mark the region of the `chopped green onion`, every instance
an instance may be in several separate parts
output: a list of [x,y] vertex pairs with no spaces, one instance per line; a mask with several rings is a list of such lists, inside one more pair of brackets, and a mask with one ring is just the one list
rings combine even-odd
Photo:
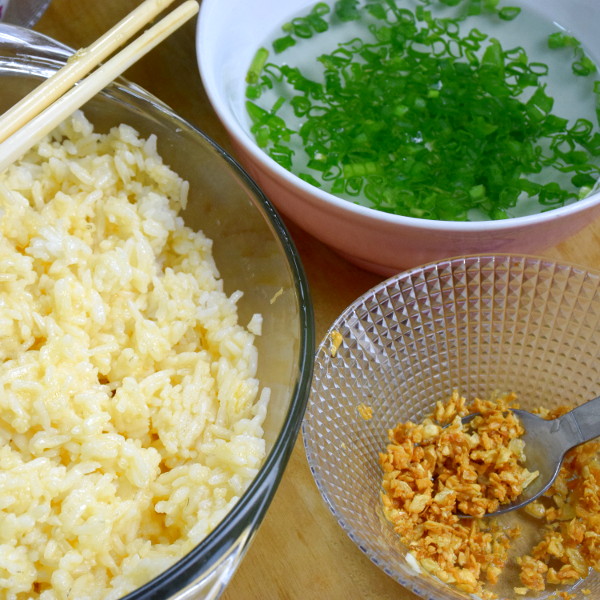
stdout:
[[572,64],[573,72],[577,75],[582,76],[586,76],[590,75],[596,71],[596,66],[590,58],[586,56],[582,56]]
[[548,36],[548,47],[554,49],[558,48],[571,47],[579,47],[580,44],[578,40],[572,36],[569,36],[562,32],[554,32]]
[[252,61],[247,73],[246,80],[247,83],[252,84],[258,82],[260,76],[264,66],[268,58],[269,54],[268,50],[264,47],[260,47],[257,51]]
[[[600,133],[590,120],[581,118],[572,123],[553,112],[554,101],[547,89],[548,64],[532,61],[522,47],[507,48],[480,29],[465,26],[469,15],[492,14],[503,22],[518,18],[521,10],[513,6],[499,7],[499,0],[419,0],[413,11],[394,0],[337,0],[332,8],[320,2],[307,15],[294,18],[283,27],[284,34],[272,44],[276,53],[341,21],[368,20],[364,39],[356,37],[319,56],[316,65],[323,71],[321,80],[290,64],[258,63],[251,65],[247,107],[256,141],[280,164],[297,173],[305,181],[378,210],[420,218],[448,220],[469,220],[472,209],[490,219],[506,219],[522,197],[534,198],[547,210],[576,200],[600,178]],[[548,48],[572,53],[573,73],[586,77],[596,68],[574,37],[558,32],[548,37]],[[262,92],[275,88],[280,95],[269,109],[259,106]],[[299,120],[295,131],[291,131],[279,113],[284,107]],[[435,16],[434,4],[454,7],[455,17]],[[555,182],[539,183],[539,175],[548,168],[558,175]],[[297,167],[294,147],[306,154],[305,166]],[[600,113],[600,80],[591,83]],[[373,39],[366,39],[367,26]]]
[[521,12],[521,8],[517,7],[503,7],[498,12],[498,16],[502,19],[506,21],[511,21],[518,17]]
[[277,39],[273,43],[273,50],[277,53],[281,53],[287,49],[295,45],[296,41],[291,35],[287,35]]
[[358,9],[358,0],[338,0],[335,4],[335,15],[342,21],[349,21],[356,20],[360,18],[360,13]]

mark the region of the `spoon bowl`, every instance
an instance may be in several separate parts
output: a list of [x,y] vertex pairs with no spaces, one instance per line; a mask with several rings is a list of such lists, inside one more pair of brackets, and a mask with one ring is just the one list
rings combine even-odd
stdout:
[[[583,404],[558,418],[549,420],[520,409],[512,409],[519,419],[525,431],[521,439],[525,442],[525,467],[532,472],[538,471],[538,476],[524,489],[522,494],[514,501],[503,505],[498,510],[485,514],[486,517],[497,516],[523,507],[538,498],[549,489],[559,473],[566,452],[579,445],[600,436],[600,396]],[[467,424],[476,414],[469,414],[461,420]]]

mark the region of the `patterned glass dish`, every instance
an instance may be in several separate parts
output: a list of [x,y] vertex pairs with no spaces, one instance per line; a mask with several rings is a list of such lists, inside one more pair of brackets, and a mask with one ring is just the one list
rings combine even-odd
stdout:
[[[489,396],[492,392],[517,392],[521,407],[556,406],[569,401],[579,404],[600,394],[597,366],[600,355],[600,273],[532,257],[484,255],[452,259],[408,271],[386,280],[358,299],[339,316],[318,348],[310,400],[302,429],[308,461],[320,492],[344,531],[381,570],[421,597],[432,600],[463,600],[472,598],[420,570],[382,514],[381,483],[378,454],[387,444],[387,430],[403,420],[418,420],[428,414],[437,400],[445,400],[454,389],[468,398]],[[539,524],[516,511],[501,517],[506,525],[520,524],[524,531],[513,547],[516,554],[526,553],[539,533]],[[516,568],[509,563],[495,591],[501,598],[514,599],[513,586],[519,585]],[[591,590],[590,598],[600,598],[600,573],[593,572],[570,589]],[[373,417],[365,421],[356,408],[362,403],[373,408]],[[528,598],[550,598],[556,589],[519,597]],[[331,345],[336,331],[343,337],[338,349]]]

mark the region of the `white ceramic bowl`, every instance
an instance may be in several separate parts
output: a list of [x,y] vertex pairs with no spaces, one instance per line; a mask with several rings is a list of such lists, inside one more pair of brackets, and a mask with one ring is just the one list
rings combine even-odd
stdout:
[[[483,252],[514,252],[531,253],[555,244],[578,231],[600,214],[600,194],[595,194],[574,204],[540,214],[499,221],[471,222],[450,222],[426,220],[387,214],[340,199],[306,183],[280,166],[257,146],[246,125],[245,102],[245,76],[252,58],[267,36],[292,16],[315,4],[315,0],[203,0],[197,28],[197,52],[200,71],[208,97],[231,137],[237,156],[282,214],[353,262],[365,268],[387,275],[408,267],[450,256]],[[600,59],[600,37],[596,31],[600,19],[600,4],[595,0],[521,0],[521,4],[543,12],[575,34],[595,60]]]

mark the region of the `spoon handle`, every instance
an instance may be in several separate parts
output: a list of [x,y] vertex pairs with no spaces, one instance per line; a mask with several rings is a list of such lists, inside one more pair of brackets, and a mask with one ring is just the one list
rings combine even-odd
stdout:
[[600,396],[583,404],[560,417],[560,428],[564,428],[569,432],[568,437],[569,449],[600,436]]

